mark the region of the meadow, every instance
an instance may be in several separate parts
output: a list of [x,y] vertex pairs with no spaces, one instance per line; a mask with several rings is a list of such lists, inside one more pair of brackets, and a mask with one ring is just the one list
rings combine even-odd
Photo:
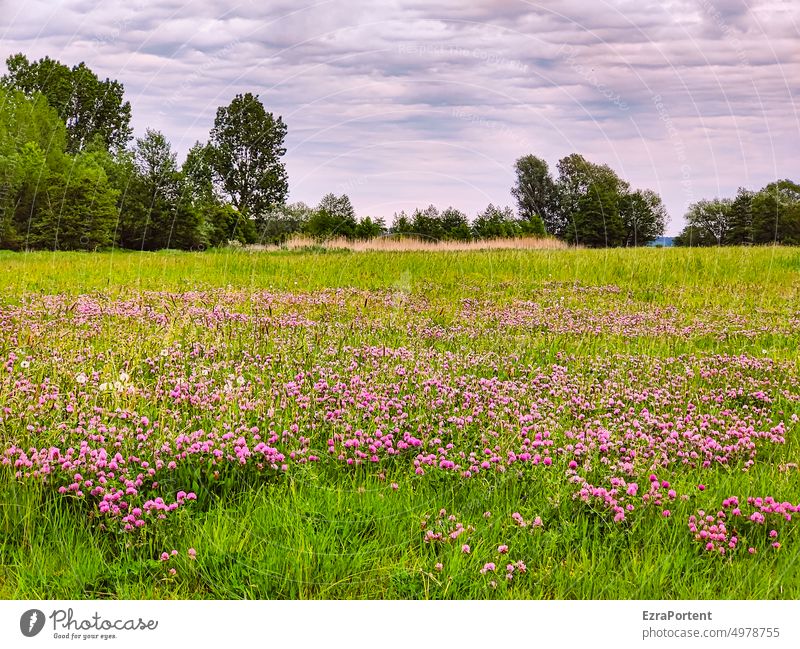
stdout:
[[637,598],[800,598],[800,365],[800,251],[789,247],[703,249],[364,251],[337,250],[68,253],[0,253],[0,597],[8,599],[135,598]]

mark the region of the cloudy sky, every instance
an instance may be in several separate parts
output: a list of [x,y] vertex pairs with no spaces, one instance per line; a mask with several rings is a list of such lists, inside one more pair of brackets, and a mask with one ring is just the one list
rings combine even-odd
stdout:
[[241,92],[256,92],[270,111],[283,116],[288,128],[286,160],[290,183],[290,199],[315,204],[325,192],[349,193],[359,213],[390,218],[395,211],[431,204],[454,205],[473,215],[488,203],[511,204],[514,159],[531,152],[554,164],[572,151],[611,166],[635,186],[653,188],[663,196],[671,216],[668,234],[679,231],[686,205],[700,197],[731,196],[739,185],[757,188],[776,178],[800,178],[800,4],[793,0],[346,0],[194,0],[110,0],[0,0],[0,57],[21,51],[33,59],[48,55],[70,65],[84,60],[96,73],[123,81],[133,109],[136,136],[148,126],[165,132],[181,156],[195,140],[206,140],[217,107]]

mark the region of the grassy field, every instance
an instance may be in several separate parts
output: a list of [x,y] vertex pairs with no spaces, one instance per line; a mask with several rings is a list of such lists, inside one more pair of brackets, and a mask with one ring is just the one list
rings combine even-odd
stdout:
[[0,253],[0,598],[800,598],[800,365],[800,251],[783,248],[499,251],[430,252],[325,251],[164,253]]

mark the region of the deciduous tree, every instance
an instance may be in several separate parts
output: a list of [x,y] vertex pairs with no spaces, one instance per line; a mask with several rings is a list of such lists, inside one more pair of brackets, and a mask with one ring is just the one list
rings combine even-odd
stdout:
[[527,155],[518,159],[515,164],[516,183],[512,190],[512,194],[517,201],[519,217],[524,231],[529,234],[542,235],[546,233],[559,237],[564,237],[567,222],[559,204],[558,190],[549,170],[547,163],[542,159],[532,155]]
[[663,235],[668,219],[666,209],[659,195],[653,191],[648,189],[632,191],[622,195],[619,202],[619,209],[624,229],[624,246],[641,246],[646,245]]
[[82,62],[71,68],[47,56],[31,63],[25,55],[20,53],[11,56],[6,60],[7,72],[0,81],[6,87],[18,90],[31,98],[38,93],[43,95],[65,123],[67,132],[67,151],[74,153],[99,140],[108,150],[122,150],[131,139],[132,131],[130,127],[131,111],[130,103],[124,100],[124,87],[120,82],[106,78],[102,80]]
[[286,152],[284,141],[287,130],[282,118],[267,112],[257,95],[248,93],[237,95],[229,105],[218,109],[210,137],[210,159],[215,178],[236,209],[246,216],[255,219],[257,224],[264,219],[269,210],[284,204],[288,191],[288,180],[282,157]]

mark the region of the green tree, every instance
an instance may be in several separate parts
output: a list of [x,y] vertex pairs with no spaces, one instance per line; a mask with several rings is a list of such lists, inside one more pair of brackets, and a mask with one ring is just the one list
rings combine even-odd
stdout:
[[261,218],[257,233],[257,240],[264,244],[280,245],[284,243],[293,235],[304,231],[308,232],[308,224],[314,214],[314,210],[303,202],[298,202],[271,209]]
[[403,213],[395,216],[395,223],[393,227],[393,232],[410,235],[433,242],[455,240],[469,240],[473,237],[467,215],[452,206],[440,212],[434,205],[429,205],[426,209],[416,209],[410,218]]
[[88,250],[113,246],[117,213],[115,203],[117,195],[111,186],[101,161],[109,154],[87,151],[71,156],[66,154],[66,128],[56,112],[38,92],[28,99],[21,91],[0,89],[0,227],[0,245],[9,248],[81,249]]
[[753,242],[762,244],[771,243],[778,243],[790,245],[800,245],[800,185],[790,180],[780,180],[767,185],[752,197]]
[[136,140],[130,160],[131,167],[127,172],[131,174],[127,179],[128,185],[121,211],[120,222],[120,243],[123,247],[135,249],[152,250],[166,247],[172,210],[176,202],[178,191],[176,180],[177,172],[176,156],[163,134],[148,128],[144,137]]
[[557,186],[551,175],[546,161],[531,154],[518,159],[515,164],[516,183],[512,190],[512,194],[516,200],[522,229],[526,234],[541,236],[547,233],[559,237],[564,237],[566,233],[567,221],[561,208]]
[[592,184],[588,192],[579,198],[578,209],[572,216],[572,223],[568,231],[566,239],[569,243],[591,247],[616,247],[622,245],[624,234],[624,226],[618,207],[619,196],[613,187],[598,182]]
[[515,238],[521,234],[521,229],[519,223],[510,207],[500,207],[489,204],[486,209],[479,213],[472,225],[473,235],[477,239]]
[[122,150],[130,140],[132,132],[130,127],[131,109],[129,102],[124,101],[124,88],[118,81],[107,79],[101,81],[83,62],[70,68],[59,62],[48,57],[32,62],[20,53],[8,57],[6,64],[8,71],[0,81],[4,86],[21,91],[30,99],[40,92],[55,110],[66,126],[67,136],[67,152],[76,153],[94,141],[99,141],[109,150]]
[[52,176],[63,171],[69,165],[69,159],[65,152],[66,130],[58,115],[48,104],[46,99],[38,93],[29,98],[19,91],[0,89],[0,205],[2,209],[0,241],[5,248],[18,249],[33,246],[30,238],[35,226],[39,223],[46,202],[48,185]]
[[355,237],[363,240],[367,240],[382,236],[386,233],[386,228],[384,220],[381,218],[374,219],[368,216],[359,220],[355,233]]
[[66,143],[66,130],[58,115],[48,103],[44,95],[38,94],[29,97],[19,91],[0,88],[0,155],[7,157],[12,156],[28,143],[36,143],[45,156],[47,165],[52,168],[60,166],[64,162]]
[[747,245],[754,243],[753,230],[753,214],[752,205],[754,193],[744,188],[740,187],[730,206],[729,227],[723,242],[726,245]]
[[472,232],[467,215],[454,207],[449,207],[441,212],[440,217],[443,233],[444,240],[469,241],[472,237]]
[[16,180],[10,213],[8,217],[8,226],[4,233],[4,243],[11,249],[31,248],[30,239],[38,220],[46,198],[46,191],[53,169],[47,165],[47,157],[36,142],[26,142],[14,157]]
[[392,225],[390,229],[391,234],[403,236],[409,236],[413,235],[414,231],[412,222],[409,216],[403,211],[394,214]]
[[225,246],[233,240],[243,244],[255,243],[257,237],[253,221],[245,217],[229,204],[216,204],[205,204],[195,208],[201,211],[203,223],[203,235],[202,240],[210,246],[215,247]]
[[717,198],[710,200],[701,200],[690,205],[685,216],[688,230],[685,236],[680,237],[681,242],[686,240],[691,241],[690,245],[698,246],[709,245],[722,245],[728,238],[731,226],[731,199],[724,199]]
[[30,247],[54,250],[92,250],[108,248],[114,244],[117,215],[116,203],[117,193],[110,185],[104,169],[93,154],[77,154],[67,170],[59,173],[50,173],[31,226],[28,242]]
[[414,235],[420,238],[433,242],[437,242],[445,239],[445,232],[439,211],[434,205],[430,205],[424,209],[416,209],[412,217],[412,226]]
[[593,247],[611,247],[623,245],[626,229],[620,211],[620,198],[629,191],[628,183],[619,178],[610,167],[589,162],[579,154],[573,154],[560,160],[558,164],[559,177],[557,183],[561,212],[568,216],[564,239],[571,243]]
[[65,152],[66,130],[57,114],[39,93],[28,99],[21,91],[0,88],[0,247],[18,249],[27,245],[26,240],[37,209],[37,200],[42,196],[51,172],[62,169],[67,163]]
[[518,221],[521,236],[532,237],[546,237],[548,233],[547,232],[543,222],[539,219],[535,218],[520,218]]
[[185,195],[196,205],[211,205],[220,203],[214,189],[212,162],[213,151],[209,145],[196,142],[190,149],[181,168],[184,184]]
[[619,209],[625,231],[623,245],[633,247],[646,245],[663,235],[668,218],[666,210],[659,195],[651,190],[638,190],[621,195],[619,202]]
[[246,93],[235,97],[229,105],[218,109],[210,137],[210,159],[215,178],[236,209],[247,217],[255,219],[259,227],[269,210],[284,204],[288,191],[288,182],[284,164],[281,159],[286,152],[284,141],[287,129],[281,117],[276,118],[265,110],[257,95]]
[[709,231],[704,228],[689,224],[688,223],[678,235],[673,238],[673,245],[677,247],[702,247],[718,245],[716,239]]
[[338,197],[331,192],[322,198],[319,204],[306,224],[306,232],[316,238],[323,238],[340,236],[350,239],[354,238],[356,234],[357,222],[355,211],[348,196],[344,194]]
[[[200,233],[199,243],[193,244],[198,247],[205,245],[216,247],[227,245],[230,241],[237,241],[243,244],[253,243],[257,239],[255,225],[252,219],[246,217],[231,205],[223,203],[215,190],[212,163],[213,150],[209,145],[197,142],[189,149],[178,178],[181,192],[180,201],[184,205],[188,204],[198,213],[202,222],[198,229]],[[189,239],[197,239],[196,233]]]
[[134,174],[130,181],[125,202],[121,208],[120,229],[120,243],[125,247],[148,250],[167,248],[197,249],[206,245],[203,235],[204,228],[202,211],[190,201],[190,191],[185,190],[185,178],[177,169],[176,156],[167,140],[160,132],[148,128],[145,137],[137,139],[133,152]]

